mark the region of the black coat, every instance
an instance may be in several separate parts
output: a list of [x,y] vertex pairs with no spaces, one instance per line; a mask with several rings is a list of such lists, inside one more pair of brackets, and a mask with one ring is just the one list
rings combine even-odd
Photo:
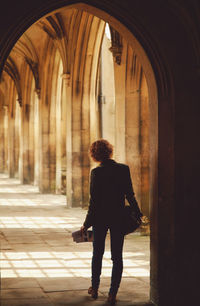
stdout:
[[127,199],[129,204],[134,210],[138,216],[142,216],[135,197],[132,185],[129,167],[124,164],[118,163],[111,159],[109,159],[99,165],[91,171],[90,184],[90,199],[89,206],[84,225],[87,229],[88,228],[93,225],[98,224],[104,224],[109,225],[114,223],[121,224],[122,220],[123,213],[123,209],[125,205],[125,198]]

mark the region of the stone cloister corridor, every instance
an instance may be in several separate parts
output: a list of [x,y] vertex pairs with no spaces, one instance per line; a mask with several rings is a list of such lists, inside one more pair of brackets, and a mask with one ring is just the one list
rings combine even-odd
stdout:
[[[66,208],[65,195],[40,194],[37,187],[30,185],[21,185],[18,179],[9,179],[7,175],[0,174],[0,191],[1,213],[0,221],[1,233],[1,306],[66,305],[105,305],[111,270],[111,262],[109,248],[109,234],[107,239],[100,290],[100,298],[94,302],[87,296],[87,289],[90,283],[90,263],[92,252],[92,247],[91,243],[75,244],[70,234],[79,227],[84,218],[86,211],[80,208]],[[118,305],[148,305],[149,293],[149,237],[139,235],[135,233],[126,237],[124,251],[124,275],[118,297]]]
[[135,191],[140,206],[144,214],[149,217],[151,204],[153,200],[155,163],[156,153],[156,128],[151,135],[152,121],[156,127],[156,112],[153,117],[152,94],[148,91],[154,91],[153,103],[156,103],[156,91],[153,87],[148,65],[135,45],[135,49],[117,30],[101,19],[85,11],[74,8],[68,8],[52,14],[40,20],[34,24],[22,35],[13,48],[5,64],[0,83],[0,171],[20,179],[22,184],[33,184],[39,187],[40,193],[47,193],[66,194],[67,203],[68,207],[84,207],[88,205],[89,182],[89,175],[91,168],[95,166],[88,156],[88,149],[91,143],[99,138],[105,138],[114,145],[114,158],[119,162],[128,163],[130,167]]
[[[118,299],[118,305],[147,305],[150,298],[150,250],[149,239],[152,208],[156,198],[157,126],[157,91],[153,71],[145,52],[135,38],[112,22],[107,22],[89,11],[70,6],[51,13],[32,24],[17,41],[6,60],[0,80],[0,172],[1,234],[2,305],[89,305],[104,305],[111,271],[110,253],[106,250],[99,301],[94,302],[90,301],[86,292],[89,285],[90,276],[91,244],[75,245],[71,237],[72,231],[79,229],[84,219],[89,198],[89,177],[91,169],[97,165],[88,157],[88,149],[91,143],[99,138],[105,138],[114,145],[114,159],[129,165],[135,193],[140,207],[148,222],[146,228],[126,237],[124,253],[124,276]],[[152,273],[152,278],[156,279],[156,273]],[[155,256],[151,256],[152,263]],[[108,235],[107,248],[109,244]]]
[[[138,275],[125,276],[119,299],[119,304],[144,305],[140,293],[155,306],[196,306],[200,304],[199,276],[199,193],[200,151],[199,133],[200,129],[199,111],[200,91],[200,0],[170,0],[166,1],[126,0],[35,0],[23,1],[7,0],[1,2],[0,19],[0,169],[1,183],[0,216],[3,223],[2,242],[4,256],[2,265],[3,272],[9,273],[2,278],[5,305],[30,305],[50,303],[65,304],[66,295],[71,305],[77,305],[76,297],[81,305],[88,304],[85,288],[71,277],[66,277],[69,291],[65,288],[61,277],[46,276],[63,269],[67,273],[79,273],[77,279],[89,281],[88,276],[81,277],[83,270],[79,269],[83,259],[87,274],[89,257],[84,245],[71,244],[70,232],[82,219],[88,204],[89,175],[94,165],[88,156],[88,146],[98,138],[107,138],[114,146],[114,159],[129,165],[137,200],[142,211],[148,218],[147,226],[138,234],[126,238],[127,267],[135,272],[137,259],[137,269],[147,269]],[[73,253],[82,248],[78,255],[86,257],[80,259],[68,258],[72,266],[66,268],[66,257],[73,247]],[[94,304],[102,304],[108,279],[105,275],[101,290],[101,299]],[[43,255],[47,256],[56,247],[51,259],[45,258],[46,263],[44,268]],[[106,256],[104,273],[110,268]],[[28,246],[31,242],[32,250],[27,258]],[[24,274],[38,272],[35,278]],[[33,267],[25,270],[27,262]],[[148,280],[143,276],[148,269]],[[77,261],[77,268],[74,272],[74,261]],[[37,217],[44,223],[43,229]],[[41,240],[46,251],[41,249]],[[77,286],[73,292],[74,281]],[[58,292],[57,286],[64,290]],[[145,255],[139,252],[145,249]],[[16,258],[16,253],[23,258]]]

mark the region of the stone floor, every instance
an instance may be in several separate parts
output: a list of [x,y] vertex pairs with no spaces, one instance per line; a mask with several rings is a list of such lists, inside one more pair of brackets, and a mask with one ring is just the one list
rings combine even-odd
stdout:
[[[90,284],[90,265],[92,253],[92,243],[74,243],[71,236],[72,232],[80,228],[87,211],[77,208],[70,209],[66,207],[66,197],[61,195],[49,195],[39,194],[37,187],[29,185],[21,185],[17,179],[9,179],[6,175],[0,174],[0,196],[1,258],[1,305],[10,306],[57,305],[79,305],[83,306],[106,305],[106,299],[109,286],[111,270],[111,264],[109,248],[109,234],[107,238],[99,296],[99,300],[93,301],[87,294],[87,289]],[[148,305],[149,293],[149,239],[136,233],[127,236],[125,240],[124,253],[124,269],[122,282],[118,295],[117,305],[121,306],[138,305]]]

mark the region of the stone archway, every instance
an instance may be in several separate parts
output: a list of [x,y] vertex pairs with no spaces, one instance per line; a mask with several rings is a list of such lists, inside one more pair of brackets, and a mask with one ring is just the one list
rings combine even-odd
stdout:
[[[151,151],[150,160],[150,165],[152,166],[151,173],[152,198],[151,212],[152,214],[152,238],[151,251],[152,249],[151,258],[151,265],[154,271],[151,275],[152,283],[152,299],[155,300],[157,299],[157,287],[158,289],[157,278],[158,278],[157,273],[158,262],[157,255],[157,238],[158,234],[157,213],[157,173],[158,133],[158,109],[157,88],[158,80],[155,80],[155,76],[149,60],[140,44],[134,37],[132,33],[122,24],[113,17],[102,11],[91,6],[88,6],[84,4],[77,4],[76,7],[80,9],[86,10],[108,22],[120,32],[123,32],[123,36],[132,44],[137,52],[138,56],[144,64],[145,72],[146,77],[147,75],[147,82],[149,93],[150,115],[150,136],[151,134],[150,143],[150,153]],[[26,29],[28,25],[24,25],[24,26],[22,31]],[[163,71],[159,71],[162,79],[162,75]],[[51,8],[45,8],[50,12]],[[159,77],[156,78],[159,79]]]

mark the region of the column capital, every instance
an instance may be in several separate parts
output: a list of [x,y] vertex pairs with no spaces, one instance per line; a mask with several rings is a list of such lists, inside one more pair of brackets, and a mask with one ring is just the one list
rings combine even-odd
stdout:
[[70,86],[71,76],[71,74],[69,73],[63,73],[61,76],[64,81],[66,82],[67,86]]
[[112,53],[116,63],[119,65],[121,65],[122,50],[122,46],[113,46],[109,48],[109,49]]
[[119,32],[115,30],[115,29],[110,26],[111,38],[111,47],[109,49],[112,53],[116,63],[119,65],[121,65],[121,61],[123,49],[122,41],[122,37],[119,33]]
[[40,100],[41,96],[41,88],[35,88],[35,91],[37,95],[39,100]]
[[7,105],[3,105],[3,107],[4,115],[8,114],[9,108],[9,106]]
[[22,107],[22,98],[20,97],[19,96],[17,100],[18,102],[20,107]]

